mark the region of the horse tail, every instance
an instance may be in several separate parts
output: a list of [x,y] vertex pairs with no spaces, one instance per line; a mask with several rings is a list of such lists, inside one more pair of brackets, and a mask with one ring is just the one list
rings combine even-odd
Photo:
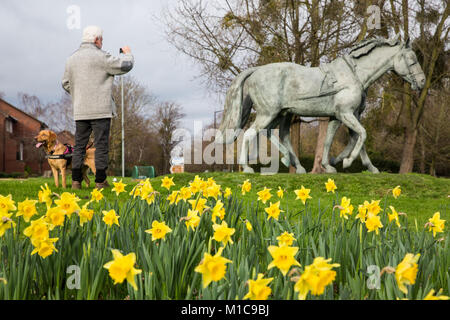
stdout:
[[[215,142],[217,143],[228,144],[234,142],[239,134],[239,129],[243,128],[248,120],[251,110],[253,104],[250,97],[243,97],[243,88],[245,81],[258,69],[256,68],[251,68],[239,74],[233,81],[227,93],[226,98],[223,115],[223,119],[216,135]],[[232,129],[234,134],[227,134],[226,129]]]

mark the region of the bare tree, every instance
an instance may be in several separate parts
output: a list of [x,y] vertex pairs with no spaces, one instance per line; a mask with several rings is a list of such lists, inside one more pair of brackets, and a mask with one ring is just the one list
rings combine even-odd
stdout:
[[[418,93],[412,92],[409,84],[402,84],[401,88],[395,88],[402,92],[401,107],[398,119],[404,130],[404,140],[401,159],[400,173],[412,172],[414,165],[414,152],[421,119],[425,112],[430,91],[446,78],[450,76],[446,59],[448,55],[448,43],[450,27],[448,19],[450,12],[450,3],[445,0],[428,1],[422,0],[411,1],[407,0],[390,0],[391,17],[387,21],[393,26],[396,31],[404,30],[406,36],[411,38],[413,47],[417,53],[426,77],[425,87]],[[409,20],[415,21],[412,25]]]
[[180,127],[181,121],[185,116],[182,110],[181,106],[173,102],[162,102],[157,106],[156,111],[154,116],[155,124],[155,128],[158,134],[158,141],[161,148],[161,173],[164,174],[169,173],[169,163],[171,156],[171,154],[178,142],[174,141],[174,137],[173,135],[175,130]]

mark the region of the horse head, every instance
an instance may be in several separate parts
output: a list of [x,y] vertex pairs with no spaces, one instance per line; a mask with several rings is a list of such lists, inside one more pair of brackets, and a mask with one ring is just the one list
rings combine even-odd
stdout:
[[413,90],[419,90],[423,88],[425,84],[426,78],[424,73],[418,61],[417,57],[415,53],[411,47],[409,38],[403,43],[403,44],[401,49],[394,59],[394,72],[400,76],[406,81],[410,83]]

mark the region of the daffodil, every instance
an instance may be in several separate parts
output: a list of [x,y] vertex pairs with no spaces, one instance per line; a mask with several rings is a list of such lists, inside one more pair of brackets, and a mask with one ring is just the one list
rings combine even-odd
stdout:
[[249,280],[248,282],[249,288],[249,292],[242,298],[244,299],[257,300],[267,300],[272,291],[270,287],[268,287],[269,283],[274,279],[270,278],[264,279],[264,275],[261,273],[259,273],[256,280]]
[[197,174],[192,182],[190,182],[189,187],[192,194],[195,194],[201,191],[202,189],[202,180]]
[[198,215],[198,211],[189,209],[188,212],[187,216],[184,218],[186,226],[189,232],[189,229],[195,230],[195,228],[199,225],[200,219],[200,218]]
[[221,219],[219,220],[223,220],[225,216],[225,210],[223,202],[220,200],[219,200],[215,203],[217,204],[213,207],[212,214],[211,218],[213,222],[215,222],[217,218],[217,217]]
[[335,192],[335,191],[337,188],[333,179],[329,178],[328,177],[328,181],[325,184],[325,186],[328,194],[328,192],[336,193]]
[[399,215],[393,206],[390,206],[391,211],[390,215],[388,212],[388,216],[389,222],[390,222],[394,220],[399,228],[401,227],[399,220]]
[[367,208],[368,202],[366,201],[365,200],[364,204],[358,206],[358,213],[355,217],[355,218],[360,219],[361,222],[365,224],[367,212]]
[[129,194],[131,196],[133,196],[133,198],[140,197],[141,195],[142,190],[142,186],[141,184],[137,184],[137,185],[133,187],[133,188]]
[[152,221],[152,228],[144,231],[147,233],[152,234],[152,241],[153,241],[160,239],[166,240],[165,239],[166,234],[172,232],[172,229],[166,225],[164,221],[160,222],[156,221]]
[[278,185],[277,195],[281,200],[284,196],[284,190],[279,186]]
[[341,199],[340,212],[340,217],[345,217],[343,218],[348,219],[348,215],[351,215],[353,212],[353,205],[351,205],[351,199],[347,198],[348,197],[344,197]]
[[9,211],[13,211],[17,209],[15,205],[15,203],[12,199],[12,195],[10,194],[7,196],[0,195],[0,212],[3,213],[8,213]]
[[248,178],[247,180],[245,180],[241,188],[241,192],[243,196],[244,195],[249,192],[251,191],[251,187],[252,187],[251,183]]
[[450,297],[443,295],[439,294],[442,293],[442,288],[439,292],[437,296],[435,294],[434,296],[435,290],[433,289],[431,289],[429,293],[428,293],[424,299],[425,300],[449,300],[450,298]]
[[283,275],[286,275],[292,265],[300,266],[300,263],[294,258],[299,248],[297,247],[292,247],[284,245],[282,246],[272,246],[267,247],[273,259],[273,261],[269,264],[268,269],[276,267],[281,271]]
[[41,184],[40,188],[42,189],[38,192],[38,199],[39,203],[43,203],[45,202],[48,209],[51,206],[52,202],[52,192],[49,188],[46,182],[45,184],[45,188]]
[[33,216],[38,213],[35,206],[38,201],[36,200],[28,200],[28,198],[26,198],[26,200],[22,202],[18,203],[18,210],[16,214],[16,216],[22,216],[25,221],[25,222],[29,222],[32,216]]
[[182,187],[180,190],[180,196],[183,201],[186,202],[192,195],[191,189],[187,187]]
[[208,185],[207,186],[204,193],[206,198],[213,197],[216,201],[219,195],[220,197],[221,191],[221,186],[216,184],[214,181],[212,184]]
[[115,224],[120,227],[118,219],[121,216],[117,215],[114,209],[107,211],[103,210],[102,212],[104,216],[102,220],[110,227],[114,224]]
[[122,178],[119,182],[113,182],[114,188],[112,188],[112,192],[115,192],[117,197],[120,193],[125,192],[125,188],[127,185],[122,182]]
[[273,204],[270,201],[270,206],[266,208],[265,207],[265,211],[268,215],[267,221],[268,220],[271,218],[278,220],[279,214],[284,211],[279,209],[280,205],[280,201],[277,202]]
[[99,190],[96,187],[91,193],[91,201],[92,201],[98,202],[104,198],[103,193],[102,195],[103,188]]
[[31,239],[33,246],[37,247],[40,242],[48,238],[49,238],[49,226],[47,222],[45,220],[46,216],[42,216],[42,217],[36,220],[31,221],[31,225],[26,228],[23,230],[24,235]]
[[312,198],[309,194],[311,190],[309,189],[304,188],[303,184],[301,187],[301,189],[294,190],[294,192],[297,196],[295,200],[301,199],[300,200],[304,203],[302,204],[306,204],[306,200]]
[[3,237],[4,233],[5,235],[6,230],[10,229],[11,227],[15,227],[16,223],[11,220],[12,213],[1,212],[0,210],[0,237]]
[[64,225],[65,217],[65,211],[63,210],[58,206],[52,208],[48,208],[46,214],[46,218],[49,225],[49,230],[53,230],[55,227]]
[[210,206],[206,206],[207,199],[203,198],[199,198],[198,200],[189,200],[187,201],[191,204],[192,210],[198,211],[201,214],[199,215],[203,214],[204,210],[208,209],[209,207]]
[[219,225],[220,224],[214,224],[213,226],[214,234],[213,239],[219,242],[222,242],[225,247],[228,243],[233,244],[231,237],[235,232],[235,228],[229,228],[227,223],[225,222],[227,221],[221,221],[223,222]]
[[399,288],[403,293],[407,294],[409,289],[404,285],[411,285],[415,283],[416,278],[418,270],[418,265],[417,263],[421,255],[419,254],[414,255],[410,253],[407,253],[402,261],[397,265],[395,273],[395,277]]
[[245,222],[247,230],[250,231],[254,230],[253,229],[252,225],[251,225],[250,221],[246,220]]
[[222,246],[213,257],[211,254],[205,252],[202,260],[199,265],[195,268],[195,272],[202,273],[202,278],[203,288],[205,288],[213,281],[217,282],[225,277],[226,269],[227,268],[226,263],[232,263],[232,261],[221,256],[222,252],[224,248]]
[[174,181],[173,183],[173,178],[174,177],[170,178],[166,176],[162,179],[162,182],[161,187],[163,187],[167,189],[168,190],[170,190],[171,187],[175,185]]
[[270,192],[271,190],[272,189],[267,189],[265,186],[264,189],[258,192],[257,191],[258,199],[256,200],[261,201],[265,204],[272,196]]
[[134,266],[136,261],[136,257],[135,253],[130,253],[124,257],[119,250],[113,249],[112,250],[114,260],[110,261],[104,265],[104,268],[108,270],[110,277],[114,280],[114,284],[121,283],[126,279],[129,284],[137,291],[137,286],[135,282],[135,275],[140,274],[143,270],[135,269]]
[[303,301],[310,290],[312,295],[322,295],[325,289],[325,287],[334,281],[337,272],[331,269],[341,265],[338,264],[328,264],[332,259],[326,259],[326,260],[322,257],[316,257],[311,265],[305,267],[305,271],[303,273],[299,278],[294,287],[295,292],[299,292],[298,298]]
[[94,212],[94,210],[87,208],[87,204],[86,203],[78,213],[78,214],[80,218],[80,225],[83,226],[83,224],[92,220]]
[[232,192],[231,188],[227,187],[224,192],[224,198],[228,199],[232,194]]
[[81,209],[77,203],[81,200],[74,194],[71,194],[67,192],[64,192],[61,196],[61,198],[54,201],[60,208],[64,210],[65,213],[69,218],[74,211]]
[[294,235],[293,233],[289,233],[286,231],[275,239],[279,240],[278,241],[279,246],[284,246],[282,245],[291,246],[294,240],[295,240]]
[[54,243],[60,238],[47,238],[43,240],[39,242],[39,243],[31,253],[31,255],[38,253],[38,255],[45,259],[45,258],[49,256],[54,252],[58,252],[59,251],[55,248]]
[[178,191],[174,191],[167,197],[167,201],[168,200],[170,204],[178,204],[179,201],[181,201],[181,197],[179,195],[180,192]]
[[379,206],[380,200],[372,200],[371,203],[369,203],[365,204],[367,209],[367,213],[373,215],[378,215],[381,210],[381,207]]
[[372,214],[368,214],[365,224],[369,232],[375,231],[378,236],[379,232],[379,229],[383,227],[382,223],[381,222],[380,216]]
[[444,231],[444,225],[446,220],[444,220],[440,219],[440,212],[435,212],[437,213],[434,213],[433,217],[429,219],[427,224],[429,227],[429,228],[430,233],[432,230],[434,238],[436,235],[436,233],[440,233]]
[[396,198],[397,200],[398,196],[400,196],[401,192],[401,190],[400,186],[396,186],[392,191],[392,193],[395,199]]

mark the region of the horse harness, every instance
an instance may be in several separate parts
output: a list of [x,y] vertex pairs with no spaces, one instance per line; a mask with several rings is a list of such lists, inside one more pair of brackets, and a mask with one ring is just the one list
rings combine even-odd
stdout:
[[[337,80],[334,72],[332,67],[330,67],[330,64],[322,64],[318,67],[324,75],[319,92],[315,94],[309,95],[305,95],[299,96],[300,100],[330,96],[334,95],[347,87],[348,86],[336,86]],[[354,62],[346,56],[342,57],[342,58],[348,67],[355,81],[360,87],[363,92],[365,91],[364,87],[356,72],[356,67]]]

